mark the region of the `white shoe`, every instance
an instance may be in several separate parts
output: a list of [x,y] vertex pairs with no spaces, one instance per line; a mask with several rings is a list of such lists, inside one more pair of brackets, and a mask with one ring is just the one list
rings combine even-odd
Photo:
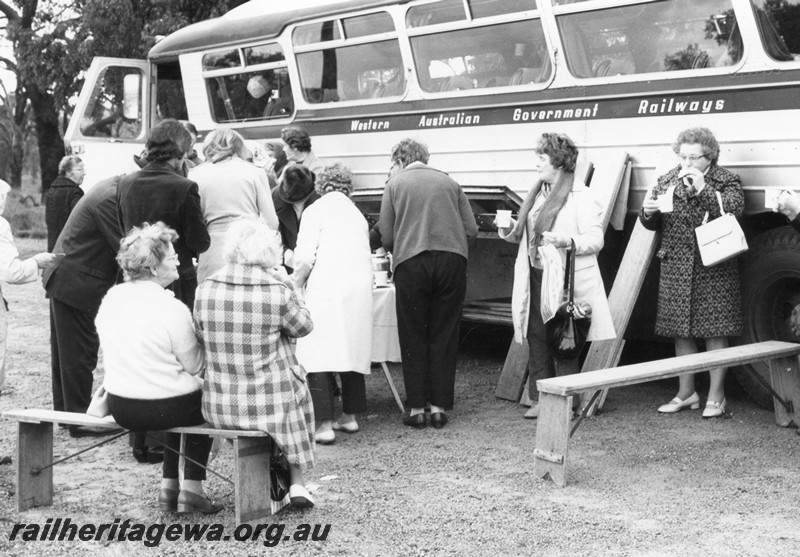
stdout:
[[292,484],[290,487],[289,494],[292,505],[297,508],[310,508],[314,506],[314,501],[310,494],[304,486],[299,484]]
[[658,408],[658,412],[663,413],[675,413],[689,406],[692,410],[696,410],[700,408],[700,399],[697,393],[695,391],[689,398],[684,401],[677,397],[673,398],[670,402]]
[[535,403],[525,412],[524,417],[526,419],[537,419],[539,414],[539,407],[538,403]]
[[319,430],[315,431],[315,439],[316,443],[323,445],[332,445],[335,441],[335,432],[331,429],[323,431]]
[[707,418],[718,417],[725,413],[726,400],[723,398],[722,402],[717,402],[708,400],[702,415],[703,418]]

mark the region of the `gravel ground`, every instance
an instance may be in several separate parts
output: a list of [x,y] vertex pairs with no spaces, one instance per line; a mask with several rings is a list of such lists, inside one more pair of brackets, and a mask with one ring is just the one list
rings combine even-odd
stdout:
[[[230,485],[212,476],[206,490],[227,505],[220,515],[180,517],[159,512],[156,499],[161,466],[136,464],[124,438],[56,466],[54,506],[16,512],[14,465],[0,465],[0,555],[259,555],[436,556],[440,555],[699,556],[800,555],[800,439],[793,430],[776,427],[772,414],[755,405],[733,383],[728,386],[729,413],[725,419],[702,421],[699,412],[686,411],[672,416],[657,415],[655,408],[675,394],[673,382],[652,383],[611,391],[603,413],[584,422],[570,443],[568,485],[563,488],[533,478],[531,455],[537,422],[522,420],[522,406],[493,397],[509,335],[478,329],[464,338],[456,384],[456,406],[446,429],[417,431],[401,426],[400,414],[378,367],[367,380],[370,413],[361,420],[362,431],[354,435],[339,434],[336,445],[317,447],[317,465],[308,476],[317,504],[309,511],[286,510],[263,522],[284,526],[282,536],[291,536],[303,525],[330,525],[325,541],[281,541],[274,547],[265,547],[263,533],[259,541],[163,541],[155,548],[137,541],[43,542],[8,540],[15,522],[44,524],[50,517],[97,524],[129,519],[132,523],[222,524],[228,536],[234,533],[233,496]],[[39,284],[10,287],[6,293],[12,308],[8,377],[14,392],[0,397],[0,409],[49,406],[50,398],[47,307]],[[16,425],[11,420],[0,420],[0,457],[14,454]],[[55,454],[64,456],[93,442],[55,432]],[[232,474],[232,450],[225,448],[212,466],[226,476]],[[394,380],[403,393],[400,366],[391,366]]]

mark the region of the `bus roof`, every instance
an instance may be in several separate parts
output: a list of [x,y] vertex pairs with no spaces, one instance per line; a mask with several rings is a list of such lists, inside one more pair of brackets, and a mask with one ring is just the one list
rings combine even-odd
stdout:
[[[176,57],[180,54],[207,49],[217,46],[231,46],[259,39],[273,38],[279,35],[287,25],[306,19],[331,16],[355,10],[361,10],[389,5],[408,3],[411,0],[294,0],[290,2],[278,4],[272,0],[252,0],[220,17],[190,25],[171,34],[157,43],[149,52],[148,58],[154,60]],[[291,5],[291,8],[280,8],[281,5]]]

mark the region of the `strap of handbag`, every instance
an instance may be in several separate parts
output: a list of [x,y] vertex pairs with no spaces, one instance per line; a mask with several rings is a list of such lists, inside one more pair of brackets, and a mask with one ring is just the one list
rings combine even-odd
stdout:
[[[726,213],[723,206],[722,201],[721,195],[719,191],[715,191],[715,194],[717,198],[720,210],[720,216],[722,216],[726,214]],[[708,211],[706,211],[702,222],[703,225],[707,223],[709,215]]]
[[567,250],[567,256],[565,268],[564,283],[564,291],[568,293],[568,302],[574,302],[574,281],[575,259],[575,254],[576,248],[574,240],[570,237],[570,246]]

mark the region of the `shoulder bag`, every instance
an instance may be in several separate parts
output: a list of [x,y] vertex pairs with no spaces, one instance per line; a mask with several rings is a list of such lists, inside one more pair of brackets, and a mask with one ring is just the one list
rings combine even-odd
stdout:
[[567,252],[567,258],[564,277],[564,292],[562,300],[553,318],[546,323],[547,335],[547,341],[554,356],[561,359],[574,359],[579,355],[586,341],[591,323],[591,306],[586,302],[574,300],[575,242],[571,239],[571,245]]
[[703,224],[695,228],[698,247],[703,265],[707,267],[713,266],[736,256],[748,250],[748,245],[744,233],[735,216],[724,211],[720,192],[715,192],[719,204],[721,215],[720,217],[708,222],[708,212],[704,215]]

